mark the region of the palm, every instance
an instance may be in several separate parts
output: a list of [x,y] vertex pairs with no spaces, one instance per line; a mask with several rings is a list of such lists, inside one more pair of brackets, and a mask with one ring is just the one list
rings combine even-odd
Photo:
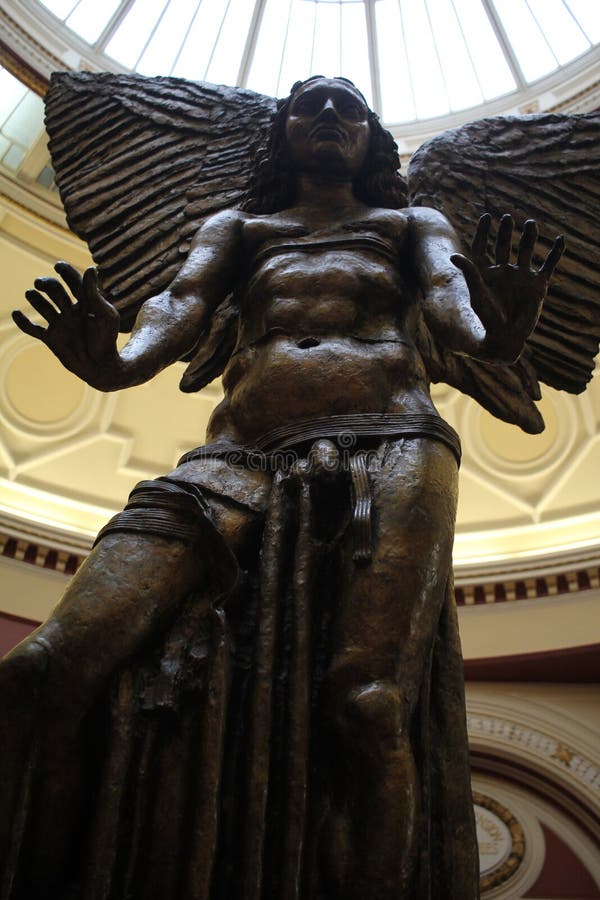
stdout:
[[490,355],[502,358],[517,358],[538,320],[551,276],[564,248],[562,236],[556,239],[545,261],[539,269],[532,269],[531,262],[538,231],[534,220],[529,220],[525,223],[519,246],[516,264],[509,262],[513,227],[512,216],[503,216],[497,235],[494,263],[490,262],[486,251],[492,217],[485,215],[479,221],[472,246],[472,261],[459,254],[452,256],[452,261],[463,273],[469,289],[471,304],[486,329],[486,348]]
[[102,369],[111,368],[118,362],[116,339],[118,332],[119,315],[115,308],[100,295],[97,284],[96,269],[87,269],[83,277],[72,267],[66,263],[57,263],[55,269],[65,282],[75,298],[75,303],[59,280],[52,278],[40,278],[35,281],[36,290],[26,291],[26,296],[31,305],[47,322],[47,328],[34,324],[20,311],[13,312],[13,319],[21,330],[45,343],[64,366],[90,384],[97,384]]

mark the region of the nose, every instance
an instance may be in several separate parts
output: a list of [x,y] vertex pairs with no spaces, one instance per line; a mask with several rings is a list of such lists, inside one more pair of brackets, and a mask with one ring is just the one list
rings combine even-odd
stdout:
[[339,117],[336,109],[335,104],[332,98],[327,98],[324,103],[320,112],[320,117],[335,118]]

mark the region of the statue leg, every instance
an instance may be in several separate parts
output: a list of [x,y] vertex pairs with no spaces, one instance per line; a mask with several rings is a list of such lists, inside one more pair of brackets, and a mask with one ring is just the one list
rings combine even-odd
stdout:
[[69,585],[64,596],[47,622],[6,656],[0,666],[0,693],[6,727],[0,737],[0,757],[4,761],[0,798],[0,849],[9,843],[9,834],[1,832],[12,828],[27,789],[21,777],[29,777],[28,768],[34,764],[29,755],[36,744],[36,816],[29,836],[37,850],[34,862],[41,872],[60,871],[70,844],[68,836],[79,811],[78,788],[82,777],[80,745],[82,720],[115,669],[137,651],[170,618],[185,595],[201,583],[202,569],[193,546],[152,535],[112,534],[98,544]]
[[397,441],[386,449],[379,470],[372,473],[374,501],[374,542],[372,564],[362,569],[352,565],[348,547],[338,609],[333,626],[333,657],[327,684],[325,717],[331,741],[328,812],[322,837],[324,880],[332,898],[356,900],[375,895],[380,900],[420,900],[415,882],[421,820],[419,762],[415,758],[415,715],[421,688],[427,676],[431,650],[450,572],[456,500],[456,462],[445,445],[424,439]]
[[[11,869],[10,856],[18,842],[18,821],[20,813],[33,802],[36,812],[28,826],[28,844],[32,864],[47,884],[67,864],[77,820],[81,813],[82,753],[81,748],[84,717],[114,673],[167,627],[188,593],[203,591],[198,601],[207,603],[235,580],[237,543],[243,543],[251,516],[245,511],[214,499],[218,530],[185,499],[189,489],[176,499],[182,509],[173,508],[173,521],[169,523],[166,508],[156,504],[168,529],[182,535],[187,527],[188,539],[175,539],[142,531],[154,511],[145,505],[136,521],[132,503],[117,517],[76,574],[50,618],[0,662],[0,691],[4,721],[0,737],[0,871]],[[27,799],[29,774],[33,766],[32,753],[35,753],[35,797]],[[219,565],[231,560],[231,572],[220,572]],[[119,530],[122,524],[138,531]]]

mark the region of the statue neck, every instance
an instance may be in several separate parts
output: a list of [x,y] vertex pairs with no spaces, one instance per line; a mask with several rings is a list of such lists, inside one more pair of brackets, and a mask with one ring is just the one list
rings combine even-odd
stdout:
[[354,194],[352,179],[336,178],[330,174],[324,175],[305,174],[301,173],[298,177],[297,182],[295,205],[300,206],[306,206],[334,208],[353,206],[359,203]]

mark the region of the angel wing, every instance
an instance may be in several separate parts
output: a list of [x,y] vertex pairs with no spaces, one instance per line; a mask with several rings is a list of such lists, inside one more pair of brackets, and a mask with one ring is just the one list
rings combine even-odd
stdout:
[[541,262],[557,233],[565,234],[567,249],[552,280],[543,311],[518,363],[509,367],[487,364],[454,354],[435,342],[425,323],[421,323],[420,348],[426,358],[432,381],[444,381],[472,396],[495,415],[530,432],[542,431],[544,422],[533,401],[541,397],[539,381],[570,393],[581,393],[592,376],[600,335],[600,231],[598,227],[600,113],[486,118],[446,132],[423,145],[414,156],[407,171],[411,205],[436,207],[450,220],[462,240],[464,252],[469,255],[469,243],[480,215],[488,211],[498,220],[503,213],[512,213],[518,232],[527,218],[536,218],[540,231],[538,246]]
[[[195,232],[207,214],[240,203],[254,163],[254,146],[260,142],[275,109],[275,99],[246,90],[168,77],[63,72],[53,74],[46,98],[46,123],[56,179],[70,228],[88,244],[98,268],[101,290],[121,313],[121,331],[130,330],[142,302],[167,287],[180,267]],[[221,372],[235,339],[235,310],[226,300],[213,318],[209,332],[200,337],[201,350],[182,380],[182,390],[198,390]]]

